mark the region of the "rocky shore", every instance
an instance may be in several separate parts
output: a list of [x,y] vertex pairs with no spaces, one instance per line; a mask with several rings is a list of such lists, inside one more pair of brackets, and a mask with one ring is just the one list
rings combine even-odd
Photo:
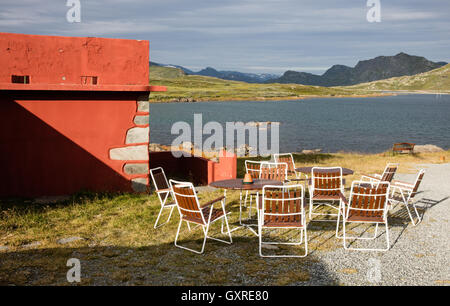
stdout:
[[360,98],[373,97],[390,96],[394,96],[398,94],[390,92],[388,93],[382,93],[360,94],[336,95],[337,94],[325,95],[313,95],[291,96],[269,97],[236,97],[232,98],[228,97],[212,97],[204,98],[182,97],[169,99],[153,98],[150,95],[149,103],[191,103],[198,102],[227,101],[273,101],[296,100],[300,100],[314,98]]

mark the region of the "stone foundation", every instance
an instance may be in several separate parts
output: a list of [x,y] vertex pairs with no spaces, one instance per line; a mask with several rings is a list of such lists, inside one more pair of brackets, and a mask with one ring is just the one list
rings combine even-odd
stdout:
[[111,160],[117,160],[124,161],[125,163],[122,170],[124,176],[130,179],[132,189],[136,192],[147,192],[149,183],[149,153],[148,149],[149,143],[149,108],[148,95],[143,95],[138,98],[136,102],[136,113],[133,120],[133,126],[127,130],[124,136],[124,146],[112,148],[109,151],[109,156]]

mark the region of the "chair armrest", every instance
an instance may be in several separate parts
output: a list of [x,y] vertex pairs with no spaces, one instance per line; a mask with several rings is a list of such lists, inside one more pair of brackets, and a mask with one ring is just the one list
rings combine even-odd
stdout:
[[202,205],[201,208],[203,208],[211,205],[224,199],[225,197],[226,196],[221,196]]
[[300,178],[292,178],[288,180],[291,181],[296,182],[301,181],[305,181],[308,179],[302,178],[304,179]]
[[380,181],[380,178],[374,177],[376,176],[366,175],[362,175],[361,180],[364,181],[364,179],[368,179],[370,181]]
[[161,189],[155,192],[158,193],[163,193],[170,192],[170,188],[165,188],[167,189]]
[[413,188],[414,186],[413,184],[405,182],[394,180],[391,182],[391,186],[393,186],[403,188]]
[[348,201],[345,196],[342,192],[339,192],[339,196],[342,201],[345,205],[348,205]]

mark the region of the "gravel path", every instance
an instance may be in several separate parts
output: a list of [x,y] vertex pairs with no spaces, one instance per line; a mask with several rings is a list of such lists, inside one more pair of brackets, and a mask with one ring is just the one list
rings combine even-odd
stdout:
[[[339,240],[339,247],[332,251],[310,251],[318,259],[318,263],[312,263],[309,267],[311,281],[302,284],[314,285],[325,284],[363,285],[450,285],[450,170],[450,163],[448,164],[436,164],[418,165],[417,168],[425,168],[426,172],[420,188],[421,193],[417,195],[419,201],[418,206],[426,208],[422,222],[415,226],[410,223],[392,222],[389,226],[391,249],[386,252],[367,252],[344,250],[342,246],[342,240]],[[395,179],[411,182],[415,179],[415,174],[398,174]],[[384,244],[385,240],[384,229],[382,229],[382,235],[378,238],[376,243]],[[394,216],[402,212],[400,205],[393,212]],[[379,265],[379,274],[375,271]],[[402,219],[406,221],[407,214]],[[373,243],[373,241],[368,241],[364,243]]]

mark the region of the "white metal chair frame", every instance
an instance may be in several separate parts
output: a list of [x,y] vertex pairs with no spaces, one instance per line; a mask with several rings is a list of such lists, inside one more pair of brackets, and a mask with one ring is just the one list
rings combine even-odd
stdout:
[[[161,204],[161,208],[159,212],[158,216],[154,225],[155,230],[158,227],[162,226],[169,222],[170,219],[173,211],[176,205],[175,201],[171,203],[166,203],[170,195],[173,199],[173,197],[171,193],[171,189],[163,168],[162,167],[158,167],[156,168],[150,169],[150,174],[154,185],[156,190],[157,195]],[[164,179],[166,185],[169,188],[160,190],[154,175],[154,172],[158,171],[160,170]],[[171,209],[169,215],[169,216],[166,222],[158,226],[158,222],[161,216],[162,212],[165,208],[169,208]]]
[[[338,200],[328,199],[324,200],[318,199],[314,199],[314,194],[315,190],[322,191],[340,192],[342,196],[344,193],[344,187],[343,180],[342,167],[313,167],[311,170],[311,183],[309,186],[309,195],[310,193],[309,202],[309,218],[311,221],[330,222],[334,222],[334,220],[318,219],[312,220],[312,215],[319,216],[337,216],[337,224],[339,224],[340,220],[341,211],[345,213],[344,209],[344,205],[341,196]],[[329,173],[336,173],[337,175],[329,177],[320,177],[320,179],[327,180],[331,180],[340,179],[340,187],[336,188],[317,188],[315,182],[316,176],[315,174],[316,170],[320,171],[322,170],[329,171]],[[325,206],[330,207],[338,211],[337,213],[318,213],[313,211],[321,206]],[[335,201],[339,201],[339,205],[337,208],[334,204]],[[336,230],[336,238],[343,238],[338,235],[338,230]],[[314,202],[320,202],[315,208],[314,206]],[[330,204],[329,202],[333,202]]]
[[[198,254],[202,254],[204,250],[207,238],[211,239],[228,244],[232,244],[232,238],[225,209],[225,197],[220,198],[221,207],[223,212],[223,215],[213,220],[211,220],[214,204],[219,202],[211,202],[207,205],[210,205],[208,219],[205,219],[195,189],[192,183],[186,182],[177,181],[170,179],[169,181],[180,215],[180,220],[175,239],[174,244],[178,247]],[[201,226],[204,234],[204,237],[201,250],[199,251],[177,244],[178,239],[181,227],[184,220],[187,224],[192,223]],[[222,220],[222,224],[221,229],[222,234],[228,234],[229,238],[229,242],[224,240],[208,236],[208,232],[211,224],[218,220]],[[180,206],[178,202],[177,195],[184,197],[194,198],[197,208],[196,210],[189,210]],[[183,211],[186,212],[191,212],[200,214],[202,223],[198,223],[193,221],[184,219]],[[192,195],[181,194],[174,191],[173,187],[174,185],[178,187],[182,187],[191,189],[193,193]],[[223,232],[223,223],[224,219],[227,228],[227,232]],[[203,208],[207,206],[206,204]]]
[[[387,218],[389,193],[390,191],[390,182],[384,182],[374,183],[369,186],[371,187],[360,187],[363,188],[375,188],[377,189],[384,185],[386,188],[386,192],[381,194],[370,194],[358,193],[354,192],[355,186],[362,186],[367,185],[367,181],[353,181],[352,184],[350,196],[346,211],[342,218],[343,226],[343,243],[344,249],[348,250],[367,251],[386,251],[390,249],[389,232]],[[348,239],[363,240],[373,240],[377,238],[378,232],[378,227],[380,223],[384,223],[386,230],[386,248],[383,249],[379,248],[361,248],[349,247],[346,242]],[[346,223],[363,223],[376,224],[374,236],[372,237],[355,237],[346,235]],[[384,203],[383,208],[377,208],[373,209],[352,207],[353,201],[354,196],[375,197],[375,203],[376,201],[376,197],[384,197]],[[350,210],[369,211],[375,212],[376,211],[382,211],[382,221],[348,221]],[[338,231],[339,224],[338,222],[337,229]]]
[[[306,257],[308,252],[307,237],[307,228],[304,204],[304,187],[299,184],[297,185],[288,185],[284,186],[268,185],[263,187],[262,197],[259,198],[262,202],[260,206],[258,203],[258,225],[259,247],[259,253],[261,257]],[[273,228],[284,229],[300,229],[300,242],[287,242],[263,241],[263,229],[266,228],[275,229]],[[300,245],[304,243],[305,247],[305,255],[264,255],[262,252],[262,244],[274,245],[276,244],[293,245]],[[276,213],[266,213],[266,200],[281,202],[281,206],[287,201],[300,201],[300,212]],[[301,219],[301,226],[281,226],[277,227],[273,226],[268,227],[264,226],[264,220],[266,215],[275,216],[295,216],[299,215]],[[280,190],[283,196],[283,198],[266,198],[266,192],[268,189],[272,190]],[[301,191],[300,196],[284,198],[286,191],[288,195],[292,189]]]
[[[389,200],[390,204],[394,205],[402,203],[405,206],[409,216],[413,225],[414,226],[421,222],[422,219],[419,214],[416,207],[414,199],[413,199],[416,194],[425,173],[425,169],[421,169],[416,177],[414,184],[398,181],[393,181],[391,185],[392,191],[390,195]],[[416,223],[414,219],[408,206],[411,204],[415,212],[417,219]],[[396,193],[399,196],[395,197]]]
[[[264,161],[262,162],[258,162],[260,163],[259,178],[261,179],[263,174],[263,170],[261,169],[265,168],[276,169],[275,175],[276,174],[283,174],[285,179],[287,178],[287,167],[288,167],[287,163],[280,163]],[[242,206],[241,204],[242,202],[240,198],[240,212],[239,219],[240,225],[244,225],[242,223]],[[252,202],[250,199],[249,208],[248,206],[249,213],[249,217],[250,219],[252,215],[251,211],[252,209]],[[241,199],[242,197],[242,192],[241,194]],[[283,171],[284,173],[280,172]],[[258,194],[257,192],[256,197]],[[245,201],[247,198],[246,196]],[[247,197],[247,192],[246,195]]]
[[[301,180],[301,172],[297,172],[295,169],[295,161],[293,157],[292,153],[276,153],[278,154],[273,154],[275,163],[276,162],[280,162],[280,157],[281,157],[285,156],[290,157],[290,163],[293,170],[294,174],[296,180]],[[307,181],[308,178],[308,177],[309,176],[305,175]]]
[[[382,181],[384,177],[389,176],[389,174],[392,174],[391,179],[387,182],[391,182],[399,166],[399,164],[397,163],[388,163],[385,168],[382,174],[374,174],[373,176],[367,175],[362,175],[361,180],[362,181],[366,181],[370,183],[376,183]],[[391,169],[396,169],[392,171]]]
[[[246,173],[251,174],[252,177],[257,177],[259,178],[261,170],[260,171],[262,161],[259,161],[245,160],[245,165]],[[247,201],[249,194],[250,196],[250,208],[251,206],[253,196],[256,196],[256,194],[249,193],[248,189],[245,194],[244,205],[244,207],[247,207]],[[252,164],[259,165],[259,170],[253,169],[250,166],[249,168],[249,164]],[[251,210],[249,210],[249,217],[251,217]],[[240,194],[241,200],[242,198],[242,190]]]
[[285,181],[287,181],[288,173],[288,164],[284,162],[271,162],[265,161],[261,163],[260,177],[260,179],[264,171],[261,169],[266,168],[273,169],[273,168],[277,169],[279,173],[276,174],[281,174],[281,170],[282,172],[283,170],[284,174]]

